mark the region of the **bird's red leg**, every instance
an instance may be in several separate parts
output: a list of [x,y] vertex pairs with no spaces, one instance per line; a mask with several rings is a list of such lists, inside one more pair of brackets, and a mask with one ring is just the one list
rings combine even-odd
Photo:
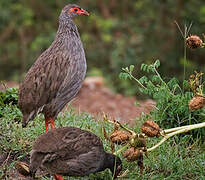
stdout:
[[49,127],[49,123],[46,119],[45,121],[45,131],[47,132]]
[[54,118],[53,120],[52,118],[50,122],[51,126],[51,129],[55,128]]
[[49,128],[49,123],[51,127],[51,129],[55,128],[54,119],[49,117],[45,117],[45,131],[47,132]]
[[64,180],[62,176],[55,174],[57,175],[54,175],[55,180]]

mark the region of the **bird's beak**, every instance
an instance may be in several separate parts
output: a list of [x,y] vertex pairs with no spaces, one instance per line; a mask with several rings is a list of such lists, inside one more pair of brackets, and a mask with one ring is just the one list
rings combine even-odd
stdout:
[[89,14],[86,10],[82,9],[79,11],[78,10],[78,14],[82,15],[86,15],[89,16]]

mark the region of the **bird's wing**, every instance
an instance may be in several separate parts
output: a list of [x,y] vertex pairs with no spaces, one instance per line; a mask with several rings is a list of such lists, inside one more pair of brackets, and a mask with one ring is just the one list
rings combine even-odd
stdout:
[[38,159],[38,156],[44,154],[43,160],[41,160],[43,166],[50,170],[51,172],[76,176],[76,175],[80,176],[86,175],[92,172],[95,172],[99,167],[103,157],[104,151],[103,145],[100,139],[94,134],[88,131],[82,130],[78,128],[72,127],[65,127],[63,128],[59,128],[51,130],[38,137],[33,146],[32,151],[34,152],[32,158],[34,159]]
[[54,152],[58,152],[62,145],[63,145],[63,141],[62,140],[65,134],[69,131],[73,132],[72,131],[76,128],[70,127],[64,127],[62,128],[58,128],[49,130],[48,132],[44,133],[37,138],[33,144],[33,145],[32,149],[37,152],[50,153]]
[[97,171],[100,167],[101,163],[103,163],[103,154],[102,149],[101,149],[98,147],[93,147],[86,153],[81,154],[78,156],[73,156],[75,157],[69,159],[65,159],[64,157],[59,156],[59,154],[54,153],[52,154],[50,153],[45,156],[42,162],[42,164],[47,170],[48,168],[50,172],[64,175],[75,176],[84,176]]
[[43,106],[48,103],[57,96],[58,92],[63,84],[65,79],[69,83],[74,76],[75,68],[75,62],[71,62],[71,58],[68,52],[70,51],[66,52],[58,50],[54,51],[56,49],[47,49],[37,60],[30,69],[26,76],[24,82],[20,85],[19,104],[20,108],[25,110],[26,112],[30,112],[39,108]]
[[73,127],[65,127],[61,128],[58,128],[51,130],[46,133],[43,134],[37,138],[33,145],[32,149],[37,151],[40,152],[54,152],[58,154],[63,157],[63,156],[69,159],[75,156],[79,156],[81,154],[89,152],[91,147],[98,147],[103,148],[103,145],[99,137],[98,137],[94,134],[88,131]]
[[82,130],[78,128],[76,128],[75,131],[68,131],[64,136],[62,140],[63,144],[65,145],[68,150],[69,147],[69,151],[70,151],[75,152],[70,154],[70,152],[67,155],[66,153],[66,158],[68,158],[68,159],[73,156],[78,156],[84,153],[88,153],[92,147],[98,147],[103,148],[103,145],[99,137],[94,134],[94,133],[84,130]]

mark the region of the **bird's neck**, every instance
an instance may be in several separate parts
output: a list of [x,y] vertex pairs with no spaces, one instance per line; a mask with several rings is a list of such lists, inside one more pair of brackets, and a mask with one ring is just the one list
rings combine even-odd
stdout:
[[62,36],[71,34],[75,36],[79,37],[79,34],[76,26],[71,18],[64,20],[59,19],[59,25],[58,30],[56,36]]

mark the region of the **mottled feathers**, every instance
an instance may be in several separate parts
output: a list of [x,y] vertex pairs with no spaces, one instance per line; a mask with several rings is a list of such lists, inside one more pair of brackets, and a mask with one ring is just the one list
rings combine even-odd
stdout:
[[39,168],[41,168],[47,171],[51,174],[58,174],[70,176],[83,176],[88,175],[92,173],[104,170],[106,168],[110,168],[113,164],[112,157],[115,156],[105,152],[101,140],[94,134],[88,131],[82,130],[78,128],[72,127],[65,127],[51,130],[44,134],[38,137],[38,139],[34,142],[33,147],[31,153],[31,160],[30,169],[35,175],[35,171]]
[[68,17],[65,10],[66,9],[70,8],[66,6],[62,11],[59,20],[59,27],[55,39],[49,48],[40,55],[36,61],[29,70],[24,80],[21,84],[19,90],[19,103],[18,103],[23,115],[23,127],[25,127],[29,120],[31,120],[39,113],[44,113],[45,117],[50,117],[55,119],[57,115],[63,108],[68,102],[72,100],[80,89],[86,72],[86,62],[85,55],[82,43],[76,26],[69,15]]

